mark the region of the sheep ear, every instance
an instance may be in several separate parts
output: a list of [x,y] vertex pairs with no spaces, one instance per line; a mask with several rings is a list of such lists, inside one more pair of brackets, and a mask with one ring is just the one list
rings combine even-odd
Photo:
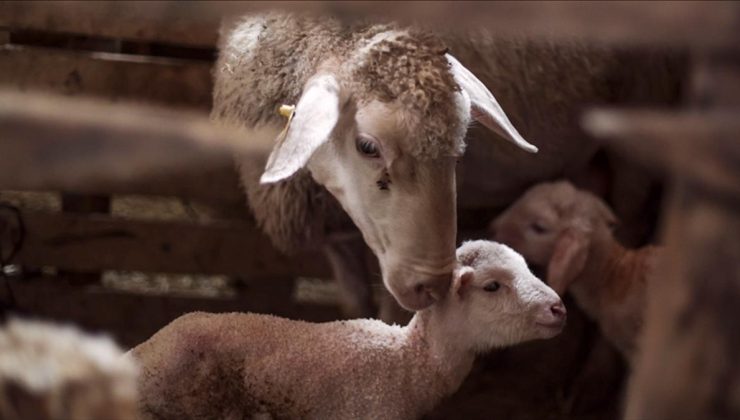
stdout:
[[472,281],[474,277],[474,271],[472,267],[467,266],[463,266],[458,268],[454,271],[454,276],[452,286],[453,293],[462,296],[467,287]]
[[264,184],[276,182],[289,177],[305,166],[315,151],[328,140],[340,117],[340,86],[333,75],[320,75],[308,80],[286,132],[281,134],[268,159],[265,170],[261,177],[260,182]]
[[563,295],[572,282],[583,270],[588,254],[588,249],[590,241],[586,232],[579,229],[569,228],[560,234],[557,239],[552,256],[548,265],[547,271],[548,285],[561,296]]
[[450,54],[445,54],[450,65],[452,74],[455,80],[464,92],[469,96],[471,103],[471,116],[486,127],[528,152],[535,153],[538,151],[537,147],[529,143],[520,135],[507,116],[491,92],[482,82]]

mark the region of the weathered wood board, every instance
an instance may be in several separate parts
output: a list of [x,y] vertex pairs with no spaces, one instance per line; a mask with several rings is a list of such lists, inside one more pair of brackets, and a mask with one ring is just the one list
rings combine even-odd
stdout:
[[212,84],[211,63],[202,61],[163,58],[131,55],[32,47],[8,44],[0,47],[0,88],[21,91],[39,91],[69,95],[94,96],[101,99],[157,104],[178,108],[192,108],[206,112],[210,111]]
[[623,45],[643,45],[718,47],[738,48],[740,4],[733,2],[698,1],[648,2],[615,1],[611,2],[556,2],[544,1],[522,2],[478,2],[474,1],[444,2],[379,2],[369,1],[347,2],[316,1],[310,2],[180,2],[172,1],[150,2],[35,2],[5,1],[0,4],[0,26],[74,33],[201,46],[215,46],[220,18],[277,8],[291,10],[327,13],[346,19],[373,17],[425,22],[437,30],[468,28],[485,28],[501,35],[528,35],[556,41],[570,41],[578,39]]
[[306,276],[331,277],[323,255],[317,253],[288,257],[275,250],[256,226],[247,223],[231,222],[192,223],[132,220],[94,214],[79,215],[75,214],[23,212],[22,216],[26,231],[23,247],[14,262],[33,267],[49,266],[72,271],[99,271],[111,269],[152,272],[216,274],[237,275],[253,278],[276,276]]
[[[11,288],[16,304],[24,311],[38,317],[73,323],[91,331],[104,332],[110,334],[125,347],[130,347],[142,342],[168,323],[182,314],[194,311],[221,312],[246,312],[269,313],[296,319],[302,319],[319,322],[340,319],[337,307],[290,301],[286,301],[286,293],[276,293],[275,289],[283,288],[289,284],[279,279],[265,279],[262,285],[247,289],[242,296],[223,298],[207,298],[134,294],[105,289],[99,286],[84,287],[68,286],[63,278],[45,277],[11,281]],[[7,302],[9,288],[1,287],[0,298]]]

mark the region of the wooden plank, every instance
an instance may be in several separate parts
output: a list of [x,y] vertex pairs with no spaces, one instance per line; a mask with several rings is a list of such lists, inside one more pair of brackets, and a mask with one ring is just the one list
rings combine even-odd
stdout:
[[180,112],[137,105],[112,104],[99,101],[66,98],[47,95],[25,95],[7,92],[0,92],[0,167],[0,184],[11,186],[21,178],[25,184],[37,185],[54,184],[64,190],[77,191],[97,182],[144,180],[151,174],[176,173],[194,168],[222,168],[233,163],[234,154],[266,155],[270,150],[281,127],[266,127],[250,130],[215,126],[204,114]]
[[91,331],[109,333],[124,346],[131,347],[141,342],[180,315],[194,311],[219,312],[246,312],[267,313],[291,318],[319,322],[339,319],[341,315],[335,306],[320,305],[284,300],[284,294],[276,294],[271,289],[280,288],[286,283],[274,284],[280,279],[266,279],[260,284],[235,297],[211,298],[131,294],[103,288],[99,286],[83,288],[67,285],[63,278],[32,278],[22,280],[10,279],[10,288],[0,287],[0,299],[7,301],[7,291],[11,289],[19,310],[28,315],[60,321],[71,322]]
[[114,101],[132,101],[198,109],[206,112],[210,110],[212,85],[211,63],[202,61],[158,58],[107,53],[96,53],[20,46],[9,44],[0,47],[0,84],[4,88],[23,92],[31,90],[72,95],[94,96]]
[[584,119],[584,127],[590,134],[608,141],[617,148],[632,158],[637,159],[646,164],[676,173],[684,173],[731,194],[740,192],[740,185],[737,181],[740,177],[740,141],[740,121],[734,108],[721,110],[669,112],[670,111],[633,111],[597,110],[589,112]]
[[[221,15],[216,12],[216,5],[206,6],[197,2],[126,2],[86,2],[82,1],[62,2],[47,1],[30,4],[25,2],[6,1],[0,4],[0,26],[27,29],[41,29],[50,31],[74,33],[140,40],[154,40],[180,44],[206,46],[213,45],[216,39],[216,29]],[[218,9],[229,7],[225,4],[219,4]]]
[[652,45],[738,48],[740,5],[735,2],[702,1],[644,2],[617,1],[611,2],[554,2],[544,1],[522,2],[484,2],[470,1],[448,2],[331,2],[327,1],[270,3],[266,2],[121,2],[0,2],[0,26],[76,33],[200,46],[215,45],[219,18],[274,8],[329,13],[347,20],[366,18],[375,18],[425,22],[435,30],[460,30],[462,24],[467,28],[486,28],[497,34],[509,36],[528,35],[562,42],[576,39],[623,45]]
[[332,277],[322,254],[315,253],[307,254],[292,258],[284,255],[275,250],[256,226],[246,223],[220,221],[200,224],[181,222],[136,221],[102,215],[80,215],[57,213],[21,212],[26,231],[22,249],[15,259],[16,263],[32,267],[50,266],[72,271],[100,271],[108,269],[171,273],[223,274],[245,276],[249,278],[281,276],[299,276]]
[[[66,193],[62,195],[62,212],[84,215],[92,213],[99,214],[109,214],[111,209],[111,200],[109,196],[99,195],[101,196],[87,196],[83,195]],[[72,272],[64,273],[74,285],[87,285],[97,283],[101,280],[102,273],[98,271],[91,271],[89,272]]]
[[[13,46],[0,47],[0,83],[5,89],[23,91],[33,90],[71,95],[93,96],[115,102],[125,100],[174,106],[193,107],[206,111],[210,108],[211,88],[210,64],[198,61],[147,59],[111,54],[95,54]],[[84,194],[140,194],[173,196],[235,207],[246,203],[232,162],[229,160],[218,166],[203,166],[174,173],[164,170],[155,170],[146,178],[128,179],[124,182],[98,177],[87,182],[71,185],[65,179],[54,176],[40,177],[0,177],[0,189],[43,191],[55,191],[64,190]]]

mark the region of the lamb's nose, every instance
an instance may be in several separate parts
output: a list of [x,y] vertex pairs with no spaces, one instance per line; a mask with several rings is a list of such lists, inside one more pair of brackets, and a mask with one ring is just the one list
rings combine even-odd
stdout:
[[565,307],[562,302],[558,302],[550,307],[550,311],[554,318],[561,322],[565,321],[565,320],[567,316],[567,312]]
[[564,327],[567,315],[566,309],[561,300],[556,303],[542,306],[536,319],[537,324],[550,328],[556,328],[560,329]]

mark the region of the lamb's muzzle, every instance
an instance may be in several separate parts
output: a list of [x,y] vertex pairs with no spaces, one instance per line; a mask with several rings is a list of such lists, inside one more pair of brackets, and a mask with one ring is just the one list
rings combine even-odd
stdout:
[[558,334],[563,328],[567,318],[567,312],[564,304],[560,301],[553,304],[547,304],[541,309],[536,317],[536,324],[546,328],[550,328]]

